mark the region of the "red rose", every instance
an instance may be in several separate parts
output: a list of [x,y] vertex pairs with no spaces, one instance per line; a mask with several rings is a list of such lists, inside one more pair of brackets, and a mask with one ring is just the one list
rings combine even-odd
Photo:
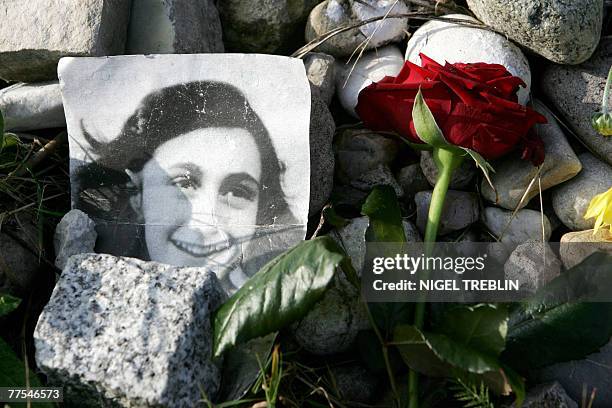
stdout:
[[386,77],[377,83],[373,83],[360,92],[356,111],[368,129],[382,131],[395,131],[413,143],[423,143],[416,133],[412,117],[413,104],[419,88],[448,143],[474,150],[487,159],[496,159],[518,146],[522,149],[522,157],[538,165],[544,161],[544,146],[542,140],[530,130],[537,123],[547,123],[546,118],[533,110],[518,103],[517,94],[519,87],[526,85],[520,78],[512,76],[503,65],[481,63],[465,64],[460,63],[441,65],[421,53],[422,67],[407,61],[397,77]]

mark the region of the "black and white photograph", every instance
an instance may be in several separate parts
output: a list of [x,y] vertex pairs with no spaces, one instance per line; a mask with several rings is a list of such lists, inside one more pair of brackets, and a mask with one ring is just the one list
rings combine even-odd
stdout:
[[310,92],[302,62],[283,57],[256,55],[169,55],[63,59],[58,68],[69,136],[72,205],[88,214],[96,223],[98,235],[97,252],[133,257],[178,266],[211,267],[229,293],[234,292],[265,263],[304,238],[308,212],[310,163],[309,149]]

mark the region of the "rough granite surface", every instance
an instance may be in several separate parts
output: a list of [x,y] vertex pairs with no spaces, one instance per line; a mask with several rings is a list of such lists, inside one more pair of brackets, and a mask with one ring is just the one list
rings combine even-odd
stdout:
[[128,54],[205,53],[218,53],[224,51],[221,22],[218,11],[213,0],[201,0],[197,1],[183,0],[132,0],[130,23],[126,48]]
[[594,154],[612,166],[612,137],[604,137],[594,130],[591,124],[591,117],[595,112],[600,111],[605,85],[612,59],[612,36],[603,37],[598,48],[589,60],[577,66],[551,64],[541,73],[540,86],[543,93],[565,120],[565,122]]
[[34,335],[37,364],[53,384],[64,386],[65,397],[75,406],[109,406],[142,407],[147,406],[192,407],[201,397],[200,387],[212,398],[216,392],[220,381],[219,369],[210,361],[212,346],[210,315],[225,297],[214,273],[203,268],[182,268],[134,259],[95,254],[82,254],[71,257],[39,319]]
[[588,59],[596,48],[601,32],[603,13],[603,0],[578,0],[574,1],[552,0],[468,0],[468,5],[478,18],[523,46],[535,52],[554,62],[564,64],[578,64]]
[[18,83],[0,90],[0,110],[4,117],[5,130],[20,131],[26,131],[38,129],[46,129],[66,126],[66,122],[64,112],[59,83],[58,81],[47,82],[32,84]]
[[0,78],[12,81],[32,82],[57,78],[57,63],[62,56],[101,56],[122,54],[124,52],[131,0],[80,0],[76,1],[56,0],[28,0],[26,1],[0,1],[0,14],[5,22],[11,23],[0,25]]

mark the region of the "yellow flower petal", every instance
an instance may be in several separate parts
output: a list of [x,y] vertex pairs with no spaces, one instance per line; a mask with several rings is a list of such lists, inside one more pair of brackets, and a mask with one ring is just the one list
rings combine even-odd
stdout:
[[584,216],[585,219],[596,218],[594,226],[594,235],[603,226],[609,226],[612,232],[612,187],[606,192],[594,196],[590,203],[588,208]]

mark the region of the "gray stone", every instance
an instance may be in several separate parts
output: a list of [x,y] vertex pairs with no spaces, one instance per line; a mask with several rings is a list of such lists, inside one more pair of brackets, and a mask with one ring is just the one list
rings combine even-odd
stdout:
[[599,251],[606,252],[612,254],[612,234],[609,228],[602,228],[594,235],[593,230],[565,233],[560,240],[560,257],[565,267],[569,269],[578,264],[592,254]]
[[[449,188],[459,190],[468,189],[471,185],[474,178],[477,172],[474,162],[470,159],[465,159],[457,169],[453,172]],[[438,170],[433,159],[432,153],[428,151],[422,151],[421,156],[420,163],[423,173],[431,185],[435,186],[438,176]]]
[[595,218],[585,220],[584,215],[593,197],[608,190],[612,179],[612,167],[600,161],[588,153],[584,153],[578,156],[583,167],[582,171],[575,177],[559,186],[554,189],[552,195],[552,202],[555,212],[559,218],[566,226],[572,230],[582,230],[594,228]]
[[45,129],[66,126],[62,100],[59,83],[57,81],[32,84],[19,83],[0,90],[0,110],[3,114],[5,126],[5,130],[16,131],[23,131],[39,129]]
[[541,384],[530,389],[527,394],[521,408],[578,408],[578,404],[568,396],[566,392],[558,382],[552,382],[554,383]]
[[323,297],[308,313],[305,317],[291,326],[292,332],[297,342],[307,351],[316,355],[331,355],[346,351],[353,345],[359,331],[369,329],[369,324],[364,306],[359,297],[359,291],[348,282],[340,269],[337,269],[334,281]]
[[[528,204],[529,200],[539,194],[539,187],[537,178],[538,172],[538,167],[533,166],[529,161],[521,160],[520,155],[516,152],[492,164],[496,171],[490,175],[496,191],[492,189],[485,179],[481,184],[481,191],[484,198],[504,208],[514,210],[518,205],[523,195],[527,192],[525,199],[519,209]],[[545,159],[541,166],[539,176],[542,190],[546,190],[572,178],[578,174],[582,168],[580,161],[572,149],[552,113],[538,100],[534,100],[534,109],[545,116],[549,123],[541,125],[536,125],[535,129],[544,142],[545,150]],[[532,183],[535,177],[536,181]]]
[[344,403],[359,403],[364,404],[369,402],[375,395],[378,379],[364,367],[355,363],[348,364],[330,368],[330,375],[338,395]]
[[10,293],[17,296],[24,296],[29,293],[36,278],[41,265],[42,258],[38,244],[39,234],[35,224],[24,217],[18,218],[15,226],[9,225],[5,222],[2,226],[2,232],[0,232],[0,292]]
[[[328,32],[342,26],[355,24],[370,18],[383,16],[388,12],[392,14],[405,14],[410,10],[403,0],[367,0],[363,1],[347,0],[325,0],[316,6],[309,15],[306,27],[306,40],[311,41]],[[339,57],[346,57],[352,54],[355,50],[360,51],[364,44],[366,50],[373,49],[394,42],[399,41],[404,37],[408,22],[408,18],[388,18],[357,27],[351,30],[340,33],[330,38],[318,46],[317,50]]]
[[594,400],[593,408],[608,408],[612,406],[612,342],[604,346],[600,351],[587,356],[583,360],[579,360],[559,363],[537,371],[533,376],[535,380],[542,382],[547,382],[558,381],[568,393],[571,398],[577,401],[582,401],[583,390],[586,390],[587,402],[593,390],[597,389]]
[[[465,228],[477,221],[480,215],[478,196],[474,193],[450,190],[447,193],[441,217],[438,234],[442,235]],[[432,191],[421,191],[416,194],[414,198],[416,204],[417,218],[417,226],[422,233],[426,230],[429,208],[432,196]]]
[[560,275],[561,269],[561,263],[547,243],[537,242],[526,242],[517,246],[504,265],[504,269],[505,279],[519,281],[519,290],[529,293],[534,293],[549,282]]
[[578,66],[556,65],[552,64],[545,69],[540,76],[541,89],[546,97],[565,119],[566,123],[584,143],[588,148],[609,164],[612,165],[612,137],[604,137],[592,128],[591,117],[594,113],[600,110],[603,97],[603,93],[612,58],[612,37],[603,37],[598,48],[590,60]]
[[404,64],[404,58],[399,48],[393,45],[392,45],[368,52],[362,55],[356,63],[352,62],[336,61],[336,86],[338,98],[345,111],[357,118],[358,118],[355,108],[358,102],[358,96],[361,90],[374,82],[380,81],[386,76],[396,76],[401,70]]
[[512,218],[512,211],[508,211],[493,207],[488,207],[484,209],[483,218],[483,222],[492,234],[502,242],[508,245],[513,251],[516,246],[525,242],[532,241],[541,242],[550,240],[552,230],[548,218],[538,211],[527,209],[520,209]]
[[73,209],[64,215],[56,227],[54,239],[54,245],[56,257],[55,262],[56,267],[63,271],[70,256],[85,253],[90,253],[94,251],[97,235],[95,228],[95,223],[83,212],[77,209]]
[[[360,330],[367,330],[370,326],[359,291],[347,280],[342,270],[338,268],[332,284],[323,297],[302,320],[292,325],[291,330],[297,342],[306,350],[317,355],[330,355],[346,351],[353,345]],[[351,220],[349,224],[339,229],[331,231],[330,235],[339,245],[345,249],[359,275],[363,269],[366,248],[365,235],[369,222],[367,217],[360,217]],[[404,221],[403,226],[408,243],[421,241],[418,231],[409,221]]]
[[535,2],[531,0],[517,0],[510,2],[503,0],[468,0],[468,4],[471,10],[478,18],[491,27],[532,51],[545,57],[554,62],[562,64],[578,64],[588,59],[596,48],[601,32],[603,13],[603,0],[587,0],[573,1],[543,0]]
[[310,82],[319,93],[319,97],[329,105],[335,92],[335,59],[330,55],[322,53],[309,53],[304,58],[304,62],[306,70],[307,76]]
[[391,138],[376,133],[367,129],[347,129],[340,134],[334,141],[334,148],[336,156],[336,177],[340,182],[347,183],[358,178],[364,174],[375,169],[380,165],[389,165],[396,157],[398,150],[398,145],[396,141]]
[[303,44],[304,24],[312,8],[320,2],[320,0],[263,0],[255,3],[251,0],[224,0],[217,3],[219,8],[223,30],[223,36],[225,45],[228,51],[259,53],[289,53],[294,51]]
[[419,163],[414,163],[400,169],[396,176],[397,181],[404,191],[405,198],[412,198],[417,193],[421,191],[428,190],[431,188],[429,183],[424,175]]
[[11,81],[31,82],[57,79],[57,63],[62,56],[103,56],[120,54],[124,53],[130,7],[130,0],[81,0],[77,2],[65,2],[57,0],[29,0],[27,1],[8,1],[0,3],[0,14],[5,22],[0,29],[0,78]]
[[98,406],[102,403],[115,406],[191,406],[201,398],[201,389],[212,399],[220,385],[220,371],[210,360],[212,351],[211,314],[223,301],[225,295],[214,273],[204,268],[182,268],[134,259],[94,254],[82,254],[71,257],[38,321],[34,334],[37,366],[48,376],[50,383],[64,387],[65,398],[79,406]]
[[[526,83],[527,87],[519,90],[518,95],[520,104],[526,104],[529,98],[531,83],[531,74],[528,61],[520,49],[504,36],[497,33],[478,28],[468,27],[448,22],[431,20],[416,30],[408,42],[406,53],[406,59],[418,65],[422,64],[418,53],[422,53],[442,64],[446,62],[453,63],[472,63],[481,62],[504,65],[511,74],[520,78]],[[477,22],[474,18],[461,14],[451,14],[443,17]]]
[[[364,265],[366,249],[365,238],[365,234],[369,224],[369,218],[364,216],[352,219],[346,226],[330,232],[330,236],[344,249],[351,260],[356,271],[360,274]],[[418,229],[409,221],[403,220],[403,228],[407,242],[418,242],[422,241]]]
[[367,192],[371,191],[375,186],[380,185],[391,186],[394,190],[396,195],[399,197],[405,195],[401,187],[395,179],[390,169],[387,165],[380,164],[374,169],[362,174],[360,177],[351,181],[350,185],[362,191]]
[[325,102],[313,94],[312,96],[310,131],[310,155],[311,167],[310,190],[310,202],[309,215],[311,216],[321,210],[328,201],[330,197],[333,187],[334,169],[335,161],[332,144],[335,131],[335,125],[334,120]]
[[132,0],[132,4],[126,48],[128,54],[168,54],[217,53],[224,52],[221,23],[217,9],[213,0],[201,0],[197,1],[181,0]]

